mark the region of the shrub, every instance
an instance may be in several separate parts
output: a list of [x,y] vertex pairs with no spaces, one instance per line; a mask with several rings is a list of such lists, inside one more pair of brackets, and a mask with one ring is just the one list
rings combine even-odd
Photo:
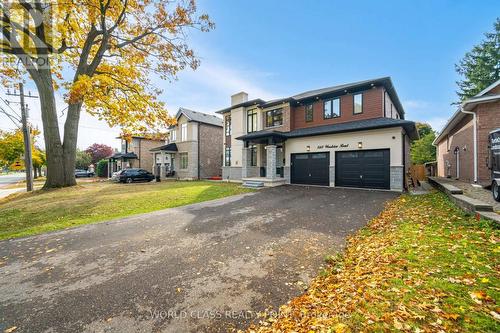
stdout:
[[96,172],[96,173],[98,177],[108,177],[108,161],[104,159],[102,159],[97,163]]

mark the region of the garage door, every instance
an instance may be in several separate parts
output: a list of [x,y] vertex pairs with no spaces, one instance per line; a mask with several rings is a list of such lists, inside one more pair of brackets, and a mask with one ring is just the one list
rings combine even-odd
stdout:
[[291,183],[298,184],[314,185],[329,186],[329,152],[324,152],[322,153],[315,153],[293,154],[291,156]]
[[335,158],[336,160],[335,185],[338,186],[381,189],[390,189],[390,152],[388,148],[383,150],[372,150],[341,152],[336,152]]

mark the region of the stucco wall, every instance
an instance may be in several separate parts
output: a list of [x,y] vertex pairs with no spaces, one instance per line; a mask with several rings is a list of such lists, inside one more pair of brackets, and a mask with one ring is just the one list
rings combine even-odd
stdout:
[[[309,152],[319,152],[330,151],[330,165],[335,166],[335,151],[345,151],[358,150],[358,142],[362,142],[362,150],[390,148],[390,166],[403,166],[402,128],[396,127],[394,128],[382,129],[345,133],[325,135],[292,139],[287,140],[285,144],[285,165],[290,167],[290,162],[291,154],[296,153],[306,153],[308,145],[310,148]],[[326,148],[325,145],[338,145],[338,148]],[[347,147],[340,147],[341,144],[348,145]],[[323,148],[318,148],[318,146],[323,146]]]

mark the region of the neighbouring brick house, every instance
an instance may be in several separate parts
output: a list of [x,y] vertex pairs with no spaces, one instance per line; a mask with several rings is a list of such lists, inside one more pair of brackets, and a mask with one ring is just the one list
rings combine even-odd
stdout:
[[500,127],[500,79],[475,96],[465,101],[447,123],[434,142],[437,147],[438,176],[452,178],[482,185],[491,185],[491,172],[487,167],[488,149],[488,137],[490,132]]
[[269,101],[258,99],[248,100],[248,95],[243,92],[231,96],[231,106],[219,111],[224,116],[224,155],[223,178],[232,181],[242,181],[254,186],[273,186],[286,183],[310,185],[357,187],[387,189],[399,191],[405,189],[405,176],[409,163],[409,151],[410,141],[418,137],[414,122],[404,120],[404,111],[390,78],[386,77],[304,92],[293,96]]
[[153,171],[153,158],[150,153],[150,149],[151,149],[166,141],[162,138],[153,138],[153,135],[134,135],[129,142],[123,138],[117,138],[121,140],[121,151],[114,154],[108,158],[108,175],[111,176],[113,172],[128,168],[141,168],[149,171]]
[[161,146],[151,147],[149,152],[154,164],[153,173],[163,178],[173,177],[179,179],[199,179],[217,177],[221,177],[222,155],[222,120],[216,116],[191,110],[184,108],[180,108],[176,116],[177,124],[169,129],[169,135],[167,140],[163,142]]

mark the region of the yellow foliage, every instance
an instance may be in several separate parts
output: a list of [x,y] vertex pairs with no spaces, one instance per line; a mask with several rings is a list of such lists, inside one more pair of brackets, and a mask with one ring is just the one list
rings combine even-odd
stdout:
[[[25,22],[24,18],[30,15],[26,8],[14,2],[0,9],[9,20],[3,21],[0,25],[20,36],[16,41],[30,58],[26,61],[26,67],[34,66],[29,59],[44,60],[51,73],[50,83],[54,88],[63,87],[67,90],[66,99],[69,104],[82,105],[88,113],[107,122],[111,126],[120,126],[130,132],[156,131],[169,127],[174,121],[169,115],[164,104],[157,99],[161,91],[150,82],[151,75],[170,80],[175,79],[178,72],[187,67],[196,69],[200,62],[186,43],[186,29],[195,28],[205,32],[215,27],[206,14],[198,15],[195,1],[110,0],[103,2],[99,0],[85,0],[77,1],[58,0],[41,9],[44,19],[44,36],[33,25],[23,29]],[[9,48],[15,46],[13,41],[0,51],[12,60],[11,64],[0,69],[0,78],[6,86],[19,79],[25,72],[20,71],[19,63]],[[36,82],[38,72],[32,70],[28,72]],[[49,58],[41,50],[40,45],[48,49]],[[74,71],[68,71],[68,64]]]

